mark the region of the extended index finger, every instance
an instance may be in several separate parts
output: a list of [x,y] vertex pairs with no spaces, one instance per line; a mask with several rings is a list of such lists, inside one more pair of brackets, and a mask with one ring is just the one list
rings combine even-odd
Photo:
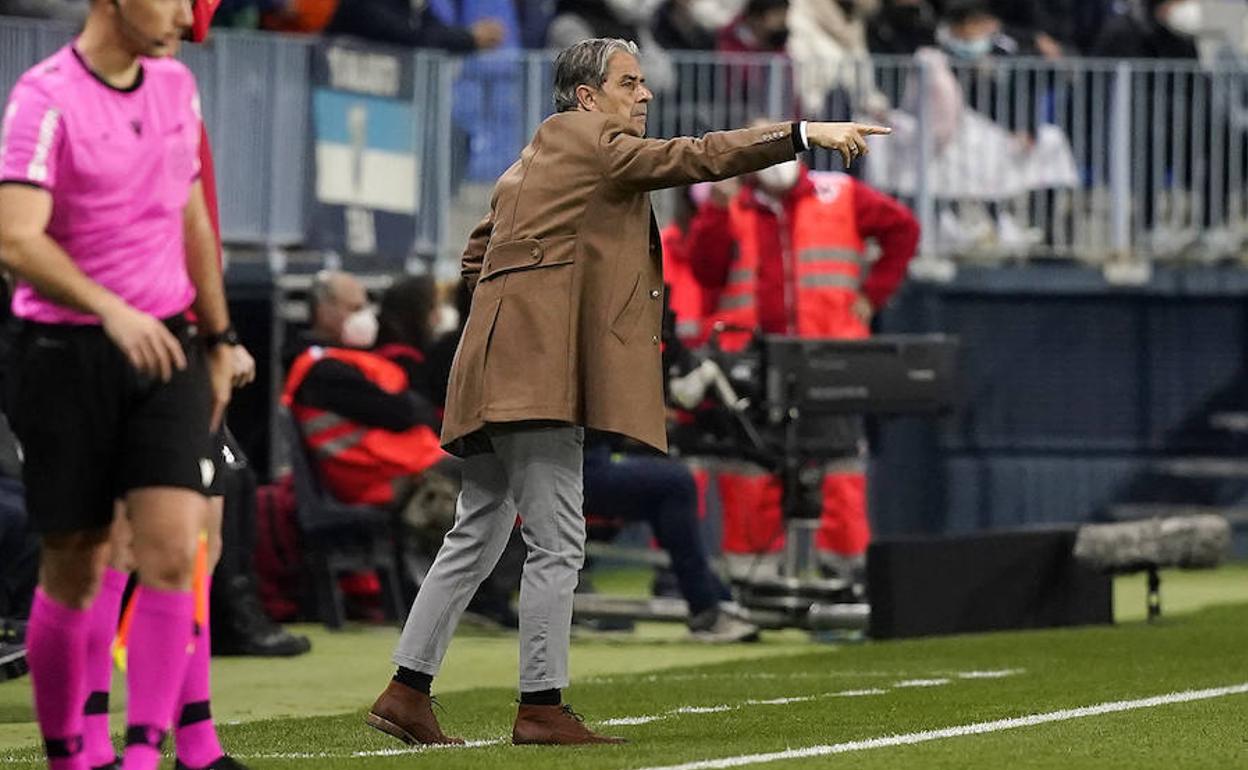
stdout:
[[885,135],[893,133],[891,127],[881,126],[872,124],[855,124],[855,128],[862,134],[867,135]]

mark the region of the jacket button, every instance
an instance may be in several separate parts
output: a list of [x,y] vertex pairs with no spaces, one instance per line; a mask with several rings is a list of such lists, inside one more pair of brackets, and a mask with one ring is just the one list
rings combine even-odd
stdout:
[[653,335],[655,336],[652,336],[652,344],[657,345],[659,344],[659,338],[657,335]]
[[535,260],[539,259],[541,255],[541,250],[537,247],[533,247],[530,252],[530,256]]
[[659,290],[655,289],[650,292],[650,294],[651,298],[655,299],[659,298],[659,297],[661,293]]

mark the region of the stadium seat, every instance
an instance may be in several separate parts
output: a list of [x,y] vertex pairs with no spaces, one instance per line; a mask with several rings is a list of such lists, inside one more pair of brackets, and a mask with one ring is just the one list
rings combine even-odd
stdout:
[[279,409],[279,424],[290,453],[297,509],[297,519],[302,537],[303,557],[311,582],[312,604],[319,619],[330,629],[341,628],[345,621],[344,600],[338,577],[345,572],[375,571],[381,584],[383,610],[388,620],[401,622],[406,616],[395,550],[398,541],[394,513],[386,508],[345,504],[333,498],[324,488],[310,457],[299,426],[288,410]]

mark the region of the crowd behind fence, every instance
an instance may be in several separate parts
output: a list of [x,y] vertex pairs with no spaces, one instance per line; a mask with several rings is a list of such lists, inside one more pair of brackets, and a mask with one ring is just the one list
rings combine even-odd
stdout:
[[[757,118],[859,119],[892,125],[893,136],[873,142],[871,157],[851,172],[914,207],[923,226],[922,254],[927,258],[979,259],[1066,258],[1097,264],[1168,259],[1211,260],[1240,257],[1248,239],[1248,212],[1243,188],[1248,171],[1248,69],[1235,61],[1205,67],[1196,62],[1008,59],[965,65],[931,49],[912,57],[877,57],[801,67],[784,58],[748,54],[672,53],[667,87],[658,93],[650,111],[650,135],[664,137],[739,126]],[[206,120],[216,151],[226,241],[275,248],[306,244],[316,216],[309,190],[315,190],[316,154],[311,135],[310,67],[317,39],[220,31],[208,46],[187,46],[182,56],[199,78]],[[462,244],[449,225],[453,212],[484,211],[489,183],[511,164],[535,128],[551,111],[552,53],[514,50],[469,58],[390,49],[389,54],[412,59],[409,99],[417,119],[416,180],[423,203],[412,227],[416,251],[450,260]],[[5,97],[20,73],[67,41],[72,30],[52,23],[0,18],[0,97]],[[819,152],[810,159],[819,170],[839,169],[839,159]]]

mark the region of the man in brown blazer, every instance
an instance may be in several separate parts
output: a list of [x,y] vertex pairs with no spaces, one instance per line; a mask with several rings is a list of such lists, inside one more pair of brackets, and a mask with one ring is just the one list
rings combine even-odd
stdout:
[[475,294],[450,377],[442,439],[447,450],[464,457],[462,490],[455,523],[415,601],[393,659],[400,669],[367,716],[368,724],[409,743],[456,743],[442,732],[430,708],[430,685],[468,600],[499,557],[518,514],[528,551],[520,597],[520,702],[512,742],[554,744],[620,742],[589,730],[562,702],[560,690],[568,685],[568,652],[573,593],[584,554],[581,471],[584,429],[620,433],[665,452],[667,447],[659,345],[663,284],[659,235],[648,198],[651,190],[737,176],[782,162],[813,146],[838,150],[848,162],[867,151],[865,136],[889,131],[879,127],[825,123],[779,124],[670,140],[644,139],[648,104],[652,98],[638,64],[636,45],[620,40],[594,38],[564,49],[556,63],[554,99],[558,112],[543,123],[518,160],[496,183],[488,216],[473,231],[462,259],[462,274]]

